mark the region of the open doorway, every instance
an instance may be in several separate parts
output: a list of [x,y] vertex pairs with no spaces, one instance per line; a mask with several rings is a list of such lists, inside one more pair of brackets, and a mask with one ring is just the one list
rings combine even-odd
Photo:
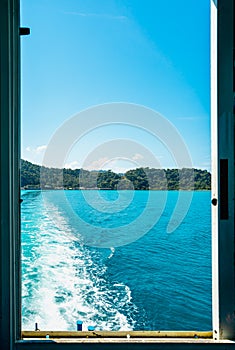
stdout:
[[[76,1],[34,1],[21,0],[22,23],[31,27],[31,36],[22,41],[22,154],[21,179],[23,201],[21,214],[22,230],[22,329],[34,331],[35,323],[42,330],[76,330],[78,320],[82,322],[84,331],[90,326],[98,330],[211,330],[211,224],[210,201],[211,197],[210,158],[210,1],[184,1],[172,2],[148,1],[137,5],[135,1],[105,1],[101,4],[95,1],[87,3]],[[72,116],[77,122],[73,141],[66,149],[52,148],[59,129],[58,146],[71,135],[62,132],[69,125],[65,121]],[[131,240],[120,240],[122,229],[134,222],[130,230]],[[118,228],[116,240],[107,243],[105,232]],[[83,222],[94,230],[92,238],[79,228]],[[102,123],[82,124],[96,117],[97,112]],[[172,215],[179,199],[181,204],[172,220]],[[65,216],[68,202],[73,216]],[[153,118],[159,123],[158,133],[154,128]],[[126,117],[117,113],[117,109],[130,114]],[[159,129],[165,125],[166,139]],[[148,210],[137,220],[147,206]],[[62,160],[56,157],[63,154]]]

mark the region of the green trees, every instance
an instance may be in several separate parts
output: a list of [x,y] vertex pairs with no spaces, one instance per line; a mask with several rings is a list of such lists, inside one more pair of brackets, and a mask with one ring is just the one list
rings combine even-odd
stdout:
[[197,190],[201,189],[203,186],[203,189],[208,190],[212,189],[211,188],[211,174],[204,170],[195,169],[194,172],[195,176],[194,177],[195,184],[194,189]]
[[121,178],[121,176],[120,175],[115,173],[110,170],[102,172],[99,172],[97,179],[97,187],[100,189],[108,189],[112,190],[117,189],[117,186]]
[[39,165],[35,165],[27,161],[22,160],[21,163],[21,187],[24,187],[29,185],[34,186],[39,188],[40,178],[40,167]]
[[33,188],[38,189],[42,186],[42,188],[47,189],[93,189],[128,190],[132,189],[137,190],[209,190],[211,187],[211,175],[207,170],[195,169],[169,169],[139,168],[127,171],[125,174],[117,174],[110,170],[106,171],[90,171],[82,169],[68,169],[44,168],[41,174],[41,167],[21,159],[21,187],[27,189]]
[[149,184],[146,172],[145,172],[144,168],[138,168],[136,169],[127,171],[125,174],[125,177],[130,181],[131,181],[135,190],[148,190],[149,188]]

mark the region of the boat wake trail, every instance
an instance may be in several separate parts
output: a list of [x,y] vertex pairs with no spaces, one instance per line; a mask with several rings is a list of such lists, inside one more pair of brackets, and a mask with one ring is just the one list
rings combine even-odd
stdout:
[[[76,233],[76,239],[72,227],[60,213],[58,207],[52,204],[46,208],[42,200],[40,192],[33,198],[33,192],[24,197],[22,213],[22,329],[27,330],[33,330],[36,322],[41,330],[76,330],[76,320],[83,320],[83,330],[87,330],[87,326],[92,325],[98,330],[130,330],[134,328],[137,309],[132,300],[131,291],[127,285],[109,279],[106,262],[114,255],[116,249],[99,249],[86,247],[79,242]],[[51,220],[51,214],[56,218],[56,227]],[[50,216],[47,214],[50,209]]]

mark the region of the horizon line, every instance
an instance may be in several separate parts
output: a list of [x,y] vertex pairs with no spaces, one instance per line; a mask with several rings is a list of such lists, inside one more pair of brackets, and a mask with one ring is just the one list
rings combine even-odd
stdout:
[[111,171],[117,174],[124,174],[129,171],[132,170],[140,169],[140,168],[144,169],[149,168],[147,169],[166,170],[171,170],[176,169],[174,170],[190,169],[197,170],[206,171],[211,174],[211,171],[205,168],[197,167],[184,167],[180,168],[172,167],[156,168],[148,166],[142,166],[134,168],[126,169],[125,172],[116,172],[115,170],[109,169],[87,169],[80,167],[82,168],[73,168],[75,169],[65,167],[61,168],[55,167],[56,166],[51,166],[40,164],[34,163],[28,160],[21,158],[20,161],[22,160],[30,163],[33,165],[39,166],[40,167],[44,167],[50,169],[58,169],[63,170],[65,169],[74,171],[77,170],[83,170],[91,172],[104,172]]

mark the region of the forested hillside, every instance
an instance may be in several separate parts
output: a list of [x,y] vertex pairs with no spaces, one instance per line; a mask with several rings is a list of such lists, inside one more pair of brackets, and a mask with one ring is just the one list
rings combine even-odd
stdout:
[[139,168],[127,171],[124,175],[115,173],[110,170],[106,171],[91,171],[80,169],[65,169],[47,168],[43,167],[43,171],[41,174],[41,166],[33,164],[25,160],[21,160],[21,188],[24,189],[74,189],[122,189],[149,190],[147,189],[158,190],[209,190],[211,187],[211,175],[207,170],[195,169],[168,169]]

